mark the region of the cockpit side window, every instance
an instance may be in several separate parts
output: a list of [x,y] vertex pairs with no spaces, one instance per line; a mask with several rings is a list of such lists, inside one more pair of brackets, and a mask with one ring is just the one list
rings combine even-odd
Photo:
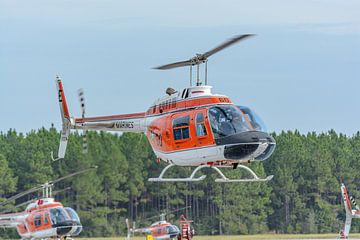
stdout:
[[185,116],[182,116],[177,118],[173,120],[173,131],[174,139],[175,141],[179,140],[186,139],[190,138],[189,127],[189,123],[190,119],[189,115]]

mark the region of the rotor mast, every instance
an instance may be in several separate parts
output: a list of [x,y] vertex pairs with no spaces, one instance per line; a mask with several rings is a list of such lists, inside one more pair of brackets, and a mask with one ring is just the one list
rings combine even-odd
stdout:
[[181,67],[188,66],[190,67],[190,86],[192,86],[192,67],[196,65],[196,86],[201,86],[202,82],[200,78],[200,64],[206,63],[205,64],[205,70],[204,68],[205,76],[205,85],[209,84],[208,83],[207,77],[208,79],[207,68],[208,58],[214,54],[236,43],[249,37],[254,36],[254,34],[242,34],[244,35],[239,35],[232,38],[228,40],[216,47],[202,54],[197,54],[192,58],[188,60],[184,61],[176,62],[164,65],[157,67],[155,67],[155,69],[164,70]]

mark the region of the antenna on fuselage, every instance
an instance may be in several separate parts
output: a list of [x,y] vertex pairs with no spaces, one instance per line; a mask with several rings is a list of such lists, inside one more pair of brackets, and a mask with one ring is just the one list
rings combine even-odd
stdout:
[[254,34],[243,34],[230,39],[218,46],[209,51],[206,52],[202,54],[197,54],[192,58],[188,60],[184,61],[176,62],[164,65],[157,67],[155,67],[155,69],[164,70],[181,67],[188,66],[190,67],[190,86],[192,86],[192,66],[197,66],[196,86],[200,86],[202,85],[202,81],[200,79],[200,64],[205,63],[205,85],[209,84],[208,83],[207,76],[207,62],[209,57],[218,52],[236,43],[241,40],[243,40],[249,37],[254,36]]

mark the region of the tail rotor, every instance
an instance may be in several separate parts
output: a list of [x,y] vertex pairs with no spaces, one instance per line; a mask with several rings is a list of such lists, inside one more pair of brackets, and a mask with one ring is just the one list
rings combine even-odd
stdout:
[[[82,114],[82,118],[85,118],[86,111],[85,106],[85,102],[84,91],[82,88],[78,90],[78,94],[81,110]],[[84,125],[82,138],[83,142],[82,144],[83,150],[82,150],[85,155],[88,151],[87,133],[87,130],[85,125]]]
[[356,210],[360,210],[360,209],[356,201],[353,196],[350,196],[350,200],[355,207]]

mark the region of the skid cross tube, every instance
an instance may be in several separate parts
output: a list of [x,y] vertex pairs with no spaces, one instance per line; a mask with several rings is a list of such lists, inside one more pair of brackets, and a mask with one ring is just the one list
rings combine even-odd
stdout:
[[177,166],[174,164],[170,164],[164,168],[158,178],[149,178],[148,181],[153,182],[195,182],[204,180],[206,177],[206,175],[202,175],[201,177],[196,178],[195,176],[198,171],[204,168],[211,168],[215,170],[220,176],[222,178],[215,179],[215,182],[263,182],[271,180],[273,177],[273,175],[268,176],[265,178],[261,178],[257,176],[255,172],[250,169],[249,167],[242,165],[240,165],[236,166],[245,170],[252,175],[252,178],[235,179],[231,179],[227,178],[219,168],[230,167],[232,167],[232,165],[217,166],[203,165],[196,167],[190,176],[191,177],[185,178],[164,178],[164,173],[172,167]]

